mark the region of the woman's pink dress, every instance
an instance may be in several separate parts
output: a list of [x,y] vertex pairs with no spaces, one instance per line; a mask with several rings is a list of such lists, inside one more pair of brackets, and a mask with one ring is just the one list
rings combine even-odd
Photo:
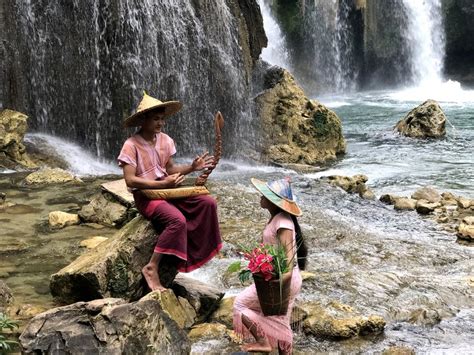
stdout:
[[[291,352],[293,339],[293,333],[290,326],[290,318],[295,299],[301,288],[302,281],[299,269],[296,265],[293,269],[291,285],[290,300],[287,314],[279,316],[264,316],[261,309],[254,283],[236,297],[233,309],[233,323],[234,331],[245,339],[249,340],[254,338],[242,323],[242,313],[258,327],[259,334],[264,334],[271,344],[272,348],[278,347],[283,350]],[[293,245],[296,251],[295,231],[294,225],[290,215],[285,212],[280,212],[267,224],[263,232],[263,243],[268,244],[278,244],[276,237],[279,229],[288,229],[293,231]]]

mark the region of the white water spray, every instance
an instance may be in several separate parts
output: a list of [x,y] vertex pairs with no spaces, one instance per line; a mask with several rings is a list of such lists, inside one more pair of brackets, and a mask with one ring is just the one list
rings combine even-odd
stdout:
[[418,102],[423,101],[429,98],[442,102],[446,102],[465,103],[474,102],[474,91],[464,90],[459,82],[450,80],[445,81],[443,77],[443,66],[445,54],[445,38],[441,4],[441,0],[402,0],[407,13],[408,25],[405,32],[406,39],[411,51],[411,60],[412,78],[414,87],[391,94],[390,98],[401,101],[413,101]]
[[258,2],[261,9],[265,32],[268,39],[268,44],[266,48],[264,48],[261,55],[262,59],[269,63],[291,70],[289,63],[289,56],[281,29],[278,24],[272,16],[270,6],[269,8],[268,0],[259,0]]

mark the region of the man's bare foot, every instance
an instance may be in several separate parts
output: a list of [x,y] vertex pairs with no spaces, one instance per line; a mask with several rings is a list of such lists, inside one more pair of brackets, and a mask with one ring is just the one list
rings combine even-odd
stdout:
[[157,290],[162,291],[168,290],[161,284],[161,283],[158,276],[158,268],[152,264],[148,264],[142,269],[142,273],[145,278],[146,281],[149,288],[153,291]]
[[263,339],[258,342],[254,343],[250,343],[242,345],[241,348],[243,351],[252,352],[263,352],[270,353],[272,350],[271,346],[268,340],[267,339]]

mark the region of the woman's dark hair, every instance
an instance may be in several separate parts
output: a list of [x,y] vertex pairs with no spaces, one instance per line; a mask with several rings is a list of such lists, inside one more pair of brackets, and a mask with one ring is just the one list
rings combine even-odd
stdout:
[[307,256],[308,250],[302,234],[300,225],[299,224],[296,216],[292,215],[291,216],[295,229],[297,253],[297,259],[298,265],[300,270],[305,270],[306,266]]

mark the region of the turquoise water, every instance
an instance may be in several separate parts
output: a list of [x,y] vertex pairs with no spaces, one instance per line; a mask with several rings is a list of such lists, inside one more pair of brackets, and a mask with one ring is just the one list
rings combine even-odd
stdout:
[[423,102],[413,95],[413,100],[408,96],[392,92],[367,92],[344,96],[320,97],[316,99],[335,111],[341,119],[343,126],[343,132],[347,142],[347,153],[328,170],[311,176],[339,174],[343,175],[366,174],[369,178],[368,184],[377,194],[388,193],[395,193],[407,195],[422,186],[429,185],[441,191],[449,191],[469,198],[474,198],[474,95],[469,95],[463,102],[438,101],[448,119],[446,137],[441,139],[418,140],[401,136],[392,130],[395,124],[407,114],[410,110]]

